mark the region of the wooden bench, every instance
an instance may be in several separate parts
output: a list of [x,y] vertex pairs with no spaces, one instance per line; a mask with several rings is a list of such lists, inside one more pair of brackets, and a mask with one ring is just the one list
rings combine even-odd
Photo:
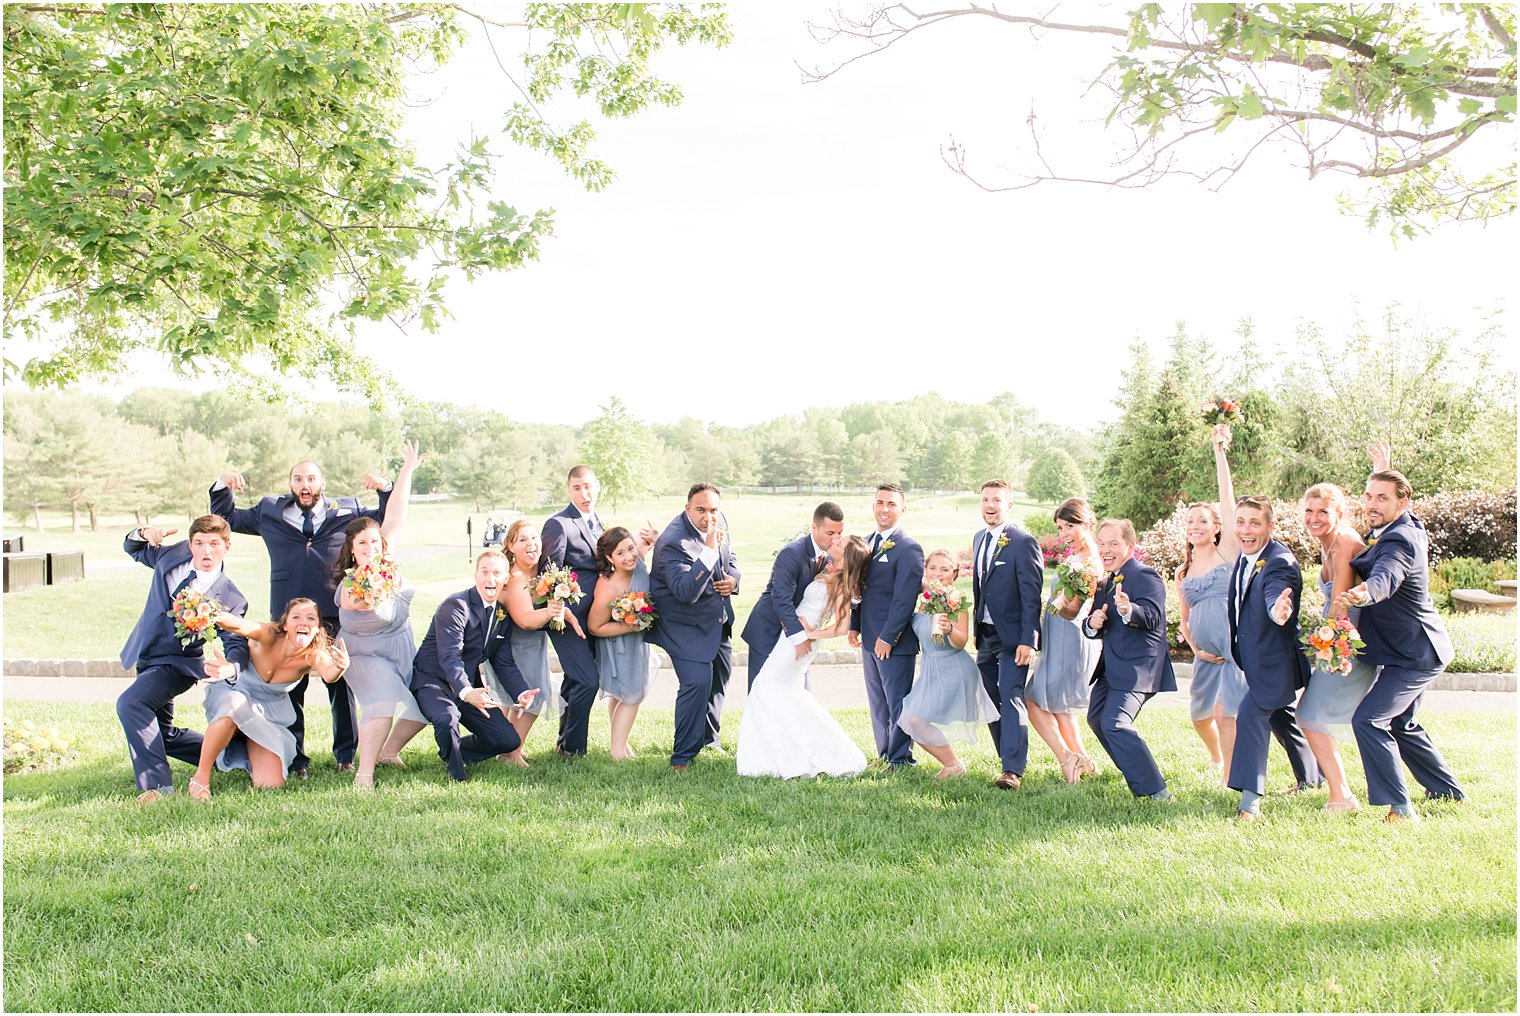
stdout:
[[47,552],[47,583],[51,585],[84,580],[85,576],[84,565],[84,555],[82,551]]
[[1500,614],[1515,611],[1517,604],[1517,598],[1508,596],[1501,596],[1481,590],[1465,589],[1457,589],[1450,592],[1455,610],[1459,612],[1478,612]]
[[44,587],[47,583],[47,555],[39,553],[9,553],[3,555],[3,592],[9,592]]

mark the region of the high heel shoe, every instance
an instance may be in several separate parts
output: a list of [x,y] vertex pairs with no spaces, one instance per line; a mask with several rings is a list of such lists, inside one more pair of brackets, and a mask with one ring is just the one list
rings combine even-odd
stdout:
[[1078,758],[1080,776],[1084,777],[1097,774],[1098,768],[1088,755],[1082,754],[1077,756]]
[[1064,778],[1068,784],[1076,784],[1081,779],[1081,757],[1074,752],[1067,751],[1060,761],[1060,767]]

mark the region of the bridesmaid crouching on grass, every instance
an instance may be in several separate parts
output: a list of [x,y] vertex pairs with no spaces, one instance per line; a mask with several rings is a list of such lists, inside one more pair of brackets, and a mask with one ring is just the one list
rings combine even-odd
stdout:
[[[237,668],[219,654],[206,660],[204,673],[215,682],[207,687],[205,706],[208,721],[197,771],[189,785],[191,798],[209,801],[212,765],[226,772],[238,768],[249,769],[255,788],[282,787],[296,752],[296,742],[288,727],[296,718],[290,696],[296,684],[311,671],[317,673],[329,685],[342,678],[350,662],[342,640],[330,645],[316,604],[307,598],[289,600],[281,617],[271,624],[254,623],[232,614],[220,613],[214,620],[218,628],[247,638],[250,661]],[[244,733],[244,741],[233,741],[238,732]]]
[[[963,610],[953,614],[932,613],[920,608],[911,622],[921,648],[919,679],[904,699],[898,725],[943,766],[935,776],[941,780],[964,774],[967,770],[949,743],[954,740],[974,745],[978,727],[997,719],[1000,714],[983,686],[975,661],[965,649],[969,636],[969,611]],[[936,549],[926,556],[921,590],[924,597],[952,587],[959,573],[959,562],[949,550]]]
[[625,527],[608,528],[597,541],[596,558],[601,580],[596,583],[588,621],[591,634],[597,637],[596,654],[600,691],[607,697],[611,731],[609,748],[612,759],[622,761],[636,758],[628,743],[632,726],[649,684],[652,650],[644,638],[654,614],[624,613],[624,620],[613,620],[613,606],[631,593],[644,593],[647,604],[650,576],[645,558],[652,544],[645,533],[637,540]]

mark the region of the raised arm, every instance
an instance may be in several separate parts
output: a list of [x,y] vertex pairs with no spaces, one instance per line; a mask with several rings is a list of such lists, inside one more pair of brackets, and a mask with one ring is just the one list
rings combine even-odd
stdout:
[[385,505],[381,531],[389,545],[394,549],[399,533],[406,523],[409,515],[409,504],[415,469],[425,458],[420,454],[418,443],[414,441],[405,441],[402,450],[402,468],[395,480],[390,493],[390,499]]
[[1391,443],[1385,438],[1371,440],[1367,446],[1367,450],[1371,463],[1372,472],[1386,471],[1392,468],[1391,455]]
[[1236,498],[1227,453],[1230,442],[1230,431],[1227,425],[1221,424],[1215,426],[1211,435],[1211,440],[1214,450],[1219,497],[1219,514],[1221,522],[1221,530],[1218,550],[1225,561],[1232,561],[1239,555],[1239,547],[1234,528]]
[[250,535],[260,535],[258,516],[256,509],[240,509],[235,507],[234,494],[247,488],[243,475],[232,470],[223,473],[209,491],[209,511],[224,518],[234,532]]

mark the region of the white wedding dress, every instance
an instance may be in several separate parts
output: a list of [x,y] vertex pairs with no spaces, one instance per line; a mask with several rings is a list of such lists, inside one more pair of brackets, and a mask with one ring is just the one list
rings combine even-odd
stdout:
[[[851,776],[864,771],[867,759],[830,714],[804,686],[804,678],[817,649],[797,660],[794,646],[783,638],[778,642],[751,686],[739,728],[736,763],[739,775],[789,778],[820,775]],[[827,597],[824,580],[815,579],[806,589],[796,612],[814,629],[822,626]]]

